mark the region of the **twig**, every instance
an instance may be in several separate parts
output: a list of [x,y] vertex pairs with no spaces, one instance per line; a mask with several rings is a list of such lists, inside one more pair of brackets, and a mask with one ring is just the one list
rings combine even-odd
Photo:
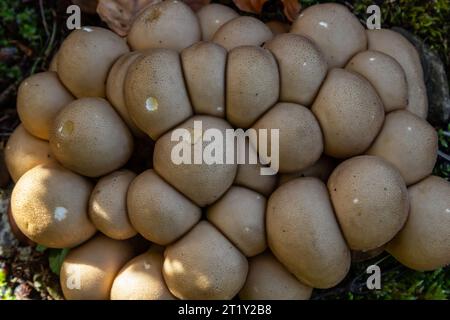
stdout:
[[43,2],[42,0],[39,0],[39,4],[41,17],[45,32],[47,36],[48,38],[49,36],[49,31],[45,17],[45,13],[44,9]]
[[441,158],[445,159],[445,160],[450,162],[450,155],[448,155],[445,153],[439,150],[438,149],[438,154]]

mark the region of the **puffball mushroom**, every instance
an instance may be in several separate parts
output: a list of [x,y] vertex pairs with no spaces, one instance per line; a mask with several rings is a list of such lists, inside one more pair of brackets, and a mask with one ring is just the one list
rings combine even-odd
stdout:
[[386,113],[400,109],[405,109],[408,103],[408,87],[405,74],[400,64],[393,58],[381,52],[368,50],[368,51],[360,52],[352,58],[346,66],[346,70],[356,72],[365,77],[374,87],[382,100],[384,107]]
[[239,293],[239,298],[243,300],[308,300],[311,296],[313,289],[303,284],[299,281],[270,253],[267,252],[249,259],[249,272],[244,286]]
[[408,104],[406,109],[422,118],[426,119],[428,112],[428,101],[425,83],[424,82],[423,71],[418,52],[410,42],[400,34],[394,31],[387,29],[381,29],[377,30],[367,30],[368,46],[369,50],[373,50],[382,52],[394,58],[402,67],[405,73],[408,87]]
[[175,299],[167,287],[162,274],[163,259],[163,254],[157,250],[152,246],[150,250],[134,258],[123,267],[115,278],[111,290],[111,300],[171,300]]
[[197,42],[201,39],[201,32],[199,22],[195,14],[190,7],[181,1],[171,0],[167,0],[151,5],[145,8],[135,19],[128,34],[128,42],[133,50],[144,50],[152,48],[165,48],[180,51],[189,46]]
[[313,288],[330,288],[339,283],[348,273],[350,266],[350,251],[342,235],[335,217],[326,187],[323,182],[315,178],[300,178],[291,181],[276,189],[269,198],[267,205],[266,218],[266,227],[269,247],[280,262],[303,283]]
[[114,240],[100,234],[78,247],[71,250],[64,259],[61,267],[60,276],[60,283],[65,299],[70,300],[106,300],[110,298],[110,292],[115,277],[125,263],[131,259],[135,253],[135,249],[131,240],[126,241]]
[[312,103],[319,89],[327,74],[327,64],[322,54],[311,40],[298,35],[285,33],[278,35],[274,38],[266,43],[264,47],[270,50],[276,58],[278,64],[280,75],[280,100],[284,102],[290,102],[308,106]]
[[349,246],[352,250],[367,251],[380,247],[392,239],[403,226],[408,216],[409,204],[408,194],[405,183],[398,170],[382,158],[374,156],[358,156],[345,161],[334,170],[328,181],[328,188],[337,218]]
[[19,117],[27,131],[38,138],[48,140],[52,122],[60,110],[74,99],[73,95],[59,82],[58,75],[54,72],[40,72],[32,75],[24,80],[19,86],[17,98],[17,110]]
[[248,262],[244,255],[215,228],[209,223],[205,221],[201,221],[186,235],[181,239],[175,243],[167,247],[164,254],[163,273],[164,278],[169,289],[173,295],[180,299],[198,300],[201,299],[212,299],[219,300],[232,299],[240,290],[243,286],[245,282],[248,270]]
[[137,234],[136,230],[132,227],[128,217],[126,198],[127,200],[127,194],[131,181],[135,178],[136,174],[128,170],[119,170],[102,177],[95,186],[90,198],[89,205],[89,217],[98,230],[113,239],[122,240],[130,238]]
[[124,90],[126,74],[130,66],[136,59],[142,55],[140,52],[130,52],[123,55],[115,62],[110,71],[107,79],[106,88],[106,95],[108,100],[130,129],[135,136],[140,137],[145,136],[145,133],[139,129],[131,118],[125,102]]
[[98,27],[83,27],[70,33],[68,37],[63,42],[58,52],[57,67],[59,77],[62,82],[77,98],[86,97],[105,97],[106,92],[106,82],[109,70],[117,58],[130,50],[124,40],[110,30]]
[[297,19],[293,24],[290,31],[292,33],[301,35],[310,39],[316,44],[324,55],[329,68],[342,67],[358,52],[363,51],[367,48],[367,37],[364,28],[356,17],[343,5],[332,3],[325,3],[311,6],[302,11]]
[[5,148],[5,163],[9,173],[13,181],[17,182],[21,176],[31,169],[39,165],[53,160],[53,157],[51,156],[50,147],[48,142],[37,138],[28,133],[22,125],[19,125],[10,136]]
[[207,220],[217,228],[243,253],[248,257],[254,256],[262,252],[266,249],[265,220],[266,198],[258,193],[242,187],[234,186],[229,189],[225,195],[211,206],[207,208]]
[[169,49],[149,49],[132,63],[128,70],[124,87],[126,106],[131,117],[138,127],[147,134],[154,140],[158,139],[163,133],[177,125],[192,115],[192,110],[187,91],[184,82],[180,58],[177,52]]
[[290,25],[286,23],[281,22],[276,20],[272,20],[266,23],[266,24],[274,35],[282,34],[284,33],[288,33],[290,29]]
[[379,132],[384,120],[384,107],[377,93],[370,83],[360,75],[341,69],[333,69],[328,74],[312,107],[312,111],[318,120],[321,127],[324,138],[324,154],[337,158],[347,158],[361,154],[368,149]]
[[82,177],[63,168],[55,163],[46,163],[38,166],[30,170],[21,177],[14,187],[11,199],[11,208],[14,220],[21,231],[33,241],[50,248],[67,248],[76,246],[93,236],[96,230],[88,218],[87,207],[92,187],[89,181]]
[[126,125],[106,100],[99,98],[82,98],[72,102],[63,109],[54,120],[50,135],[50,147],[56,159],[67,168],[80,174],[90,177],[98,177],[111,172],[123,166],[129,159],[133,150],[133,138]]
[[288,182],[294,179],[302,177],[314,177],[319,179],[326,183],[333,170],[334,170],[337,164],[335,159],[332,158],[325,155],[323,155],[320,159],[311,166],[303,170],[292,173],[281,174],[279,180],[279,186]]
[[259,46],[273,37],[273,35],[269,27],[259,20],[255,18],[247,16],[240,16],[229,21],[220,27],[213,36],[212,41],[220,45],[229,51],[240,46]]
[[[323,140],[320,127],[312,112],[308,109],[300,105],[291,103],[278,103],[272,108],[251,127],[257,131],[265,129],[268,131],[279,129],[279,171],[283,173],[289,172],[293,172],[304,169],[314,164],[320,157],[323,151]],[[272,150],[271,136],[268,140],[268,145],[267,149]],[[260,157],[266,157],[260,153]]]
[[193,108],[196,114],[204,114],[223,118],[225,115],[225,75],[227,59],[227,51],[222,47],[216,44],[209,42],[199,42],[182,51],[181,56],[184,77]]
[[431,176],[408,188],[410,207],[409,217],[404,227],[388,245],[387,250],[391,254],[399,261],[406,266],[415,270],[424,271],[434,270],[450,264],[450,186],[449,182],[439,177]]
[[[153,161],[155,171],[166,181],[199,206],[203,207],[215,202],[226,192],[233,182],[236,175],[237,166],[235,163],[231,164],[227,164],[225,159],[226,151],[215,156],[222,159],[222,163],[210,163],[207,161],[202,161],[198,164],[194,163],[195,149],[200,149],[202,156],[208,153],[207,147],[210,143],[205,135],[208,129],[214,129],[220,131],[222,137],[226,137],[226,129],[233,129],[225,120],[209,116],[200,116],[199,115],[191,118],[173,130],[168,132],[156,141]],[[185,139],[175,134],[175,140],[171,139],[176,129],[180,129],[184,132],[189,132],[189,137]],[[176,164],[172,159],[172,154],[183,154],[182,162]],[[184,159],[184,151],[190,150],[186,157],[188,161],[183,163]],[[222,145],[224,149],[226,148],[225,141],[218,141],[217,143]],[[194,126],[196,121],[201,122],[202,128]],[[215,152],[219,152],[214,147]]]
[[142,173],[133,180],[128,191],[127,200],[128,212],[131,222],[137,231],[145,238],[155,243],[162,245],[167,245],[173,242],[179,238],[195,225],[201,217],[201,209],[167,183],[152,170],[147,170]]
[[201,28],[203,41],[210,41],[213,37],[216,32],[222,25],[235,18],[239,17],[238,13],[229,7],[216,3],[212,3],[202,7],[197,13],[197,17],[198,17]]
[[386,117],[384,124],[380,133],[373,144],[367,152],[367,154],[381,157],[395,166],[402,175],[407,185],[413,184],[431,174],[437,159],[438,143],[438,136],[435,130],[427,121],[408,111],[404,110],[401,110],[389,113]]
[[226,79],[226,111],[227,119],[232,125],[242,128],[248,128],[265,112],[277,102],[279,95],[279,74],[276,60],[268,50],[254,46],[240,46],[230,51],[228,57]]

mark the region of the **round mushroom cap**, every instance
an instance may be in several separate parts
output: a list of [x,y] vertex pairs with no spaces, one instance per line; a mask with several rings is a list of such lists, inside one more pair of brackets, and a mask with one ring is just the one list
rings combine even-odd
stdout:
[[[302,170],[314,164],[321,157],[323,150],[323,140],[320,126],[313,114],[310,110],[300,105],[291,103],[278,103],[272,108],[254,124],[252,128],[259,132],[265,128],[270,136],[267,140],[267,150],[280,150],[275,154],[271,152],[270,159],[272,163],[277,159],[279,163],[279,171],[283,173]],[[277,145],[273,146],[272,135],[272,130],[279,130]],[[259,156],[264,160],[263,163],[270,162],[266,155],[259,150]],[[253,145],[256,150],[257,145]],[[279,159],[275,158],[279,154]]]
[[129,188],[127,198],[128,212],[131,222],[137,231],[145,238],[155,243],[162,245],[167,245],[175,241],[188,231],[197,223],[201,216],[201,209],[167,183],[152,170],[147,170],[134,179]]
[[325,155],[323,155],[318,161],[311,166],[303,170],[297,172],[291,173],[281,174],[279,180],[279,186],[280,186],[294,179],[302,177],[314,177],[319,179],[326,183],[333,170],[334,170],[337,164],[335,159],[332,158]]
[[[226,192],[233,182],[236,174],[237,168],[236,162],[227,163],[226,159],[227,153],[225,141],[226,129],[233,129],[225,120],[209,116],[194,116],[173,130],[159,138],[155,146],[153,162],[155,171],[166,181],[195,203],[201,207],[214,203]],[[220,140],[210,141],[216,137]],[[224,150],[219,150],[221,145]]]
[[370,83],[364,78],[358,74],[341,69],[334,69],[329,72],[312,107],[312,111],[317,118],[320,124],[324,138],[324,153],[335,158],[347,158],[364,153],[370,146],[381,129],[384,119],[384,108],[380,98]]
[[[244,144],[238,143],[238,152],[245,152],[245,156],[244,161],[238,162],[237,173],[234,182],[235,185],[242,186],[255,191],[265,196],[269,196],[273,191],[277,184],[277,174],[273,169],[271,172],[269,167],[262,165],[257,153],[251,144],[246,140]],[[268,170],[271,174],[267,174]]]
[[392,239],[403,226],[408,216],[409,202],[406,186],[398,170],[382,158],[374,156],[358,156],[345,161],[334,170],[328,181],[328,188],[336,215],[344,235],[350,248],[357,251],[367,251],[380,247]]
[[146,134],[138,128],[130,116],[126,105],[124,91],[126,74],[130,66],[136,59],[143,54],[139,52],[130,52],[123,55],[115,62],[110,71],[107,79],[106,88],[106,95],[109,101],[135,136],[138,137],[142,137]]
[[354,15],[343,5],[332,3],[325,3],[311,6],[304,10],[293,24],[290,32],[304,36],[314,41],[324,55],[329,68],[342,67],[358,52],[366,50],[367,46],[367,37],[364,28],[355,15]]
[[206,299],[220,300],[231,299],[236,296],[245,283],[248,270],[248,262],[244,255],[215,228],[209,223],[205,221],[201,221],[185,236],[175,243],[167,247],[164,255],[163,274],[164,278],[169,289],[177,298],[193,300]]
[[393,58],[381,52],[369,50],[359,53],[353,57],[347,65],[346,70],[356,72],[365,77],[372,85],[376,90],[382,100],[384,107],[386,113],[396,110],[406,108],[408,101],[408,87],[405,74],[400,64]]
[[53,161],[48,142],[37,138],[28,133],[22,125],[19,125],[10,136],[5,148],[5,163],[9,173],[13,181],[17,182],[21,176],[31,169],[41,164]]
[[136,230],[132,227],[128,217],[127,206],[127,193],[130,183],[136,176],[133,172],[126,170],[120,170],[103,177],[98,181],[92,192],[89,203],[89,217],[98,230],[113,239],[122,240],[130,238],[137,234]]
[[268,245],[273,253],[281,263],[303,283],[311,287],[324,289],[332,287],[339,283],[348,273],[350,266],[350,251],[342,235],[335,217],[325,184],[316,178],[299,178],[286,183],[274,191],[267,202],[266,223]]
[[265,232],[265,220],[266,198],[257,192],[242,187],[232,186],[223,197],[207,209],[207,219],[217,228],[243,253],[248,257],[254,256],[264,251],[267,246]]
[[125,99],[129,114],[138,127],[147,134],[154,140],[158,138],[164,133],[188,118],[192,115],[192,110],[187,90],[184,83],[183,74],[179,54],[175,51],[167,49],[152,49],[146,51],[143,55],[135,60],[129,67],[125,81]]
[[226,83],[226,110],[227,120],[236,127],[245,128],[249,127],[263,114],[278,101],[279,93],[279,75],[277,63],[275,59],[269,50],[254,46],[242,46],[234,49],[229,52],[227,64]]
[[99,98],[81,98],[69,104],[59,113],[54,122],[50,135],[50,144],[52,152],[57,160],[67,168],[80,174],[90,177],[99,177],[122,167],[129,159],[133,150],[133,138],[126,125],[106,100]]
[[191,101],[193,107],[196,114],[203,114],[225,118],[225,77],[227,58],[227,51],[219,45],[209,42],[199,42],[182,51],[181,55],[184,77]]
[[327,74],[327,64],[323,55],[312,41],[304,37],[294,34],[283,33],[265,43],[264,47],[270,50],[277,60],[280,73],[280,100],[284,102],[289,102],[296,103],[307,106],[311,105],[319,89]]
[[267,252],[249,259],[249,269],[247,279],[244,286],[239,293],[239,298],[243,300],[308,300],[311,296],[313,289],[303,284],[294,277],[272,254]]
[[388,114],[382,129],[372,146],[367,152],[367,154],[382,157],[396,167],[402,175],[407,185],[414,184],[432,173],[435,164],[437,159],[438,143],[438,135],[434,128],[425,120],[406,110],[399,110]]
[[136,257],[127,263],[120,271],[114,280],[111,291],[111,300],[173,300],[175,298],[170,292],[166,285],[162,273],[163,259],[163,254],[152,248],[150,250]]
[[406,109],[422,118],[426,119],[428,112],[428,101],[422,66],[419,55],[415,47],[405,38],[400,34],[394,31],[387,29],[381,29],[377,30],[367,30],[368,44],[368,49],[382,52],[394,58],[402,67],[405,73],[408,89],[408,104]]
[[128,34],[128,42],[133,50],[144,50],[152,48],[165,48],[180,51],[201,40],[201,31],[199,22],[197,17],[190,7],[181,1],[171,0],[167,0],[151,5],[144,9],[135,19]]
[[63,84],[78,98],[85,97],[105,97],[106,91],[106,82],[109,70],[117,58],[130,50],[124,40],[110,30],[98,27],[81,27],[83,28],[72,31],[64,41],[61,46],[58,53],[57,65],[58,75]]
[[387,250],[391,254],[399,261],[406,266],[415,270],[424,271],[435,270],[450,264],[450,183],[442,178],[434,176],[431,176],[408,188],[410,207],[409,217],[404,227],[388,245]]
[[24,80],[19,86],[17,98],[17,110],[19,117],[27,131],[38,138],[48,140],[51,126],[54,119],[60,110],[74,99],[70,92],[61,84],[55,72],[43,72],[34,74]]
[[78,247],[73,249],[68,253],[63,262],[60,273],[60,283],[65,299],[70,300],[108,300],[114,279],[120,270],[135,254],[135,249],[131,240],[126,241],[114,240],[100,234]]
[[88,218],[87,208],[92,187],[88,180],[59,166],[55,163],[46,163],[38,166],[30,170],[22,176],[14,187],[11,199],[11,208],[15,222],[21,231],[34,242],[52,248],[67,248],[76,246],[93,236],[96,230]]
[[197,13],[198,18],[200,23],[202,34],[202,41],[210,41],[213,37],[216,32],[222,25],[235,18],[240,16],[237,12],[227,6],[216,3],[212,3],[202,7]]
[[273,35],[270,29],[261,21],[255,18],[248,16],[240,16],[233,19],[222,25],[213,36],[212,41],[220,45],[229,51],[240,46],[260,46],[265,42],[271,39]]

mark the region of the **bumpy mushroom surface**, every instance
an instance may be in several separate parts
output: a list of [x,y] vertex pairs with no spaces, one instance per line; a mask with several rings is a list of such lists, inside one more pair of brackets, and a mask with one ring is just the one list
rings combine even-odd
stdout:
[[299,281],[271,254],[267,252],[249,259],[249,271],[245,285],[239,293],[239,298],[245,300],[308,300],[312,293],[312,288],[305,285]]
[[111,288],[115,277],[125,263],[131,259],[134,255],[136,250],[133,246],[133,242],[129,240],[125,241],[114,240],[102,235],[97,235],[96,237],[78,247],[71,250],[64,260],[60,272],[60,283],[65,299],[72,300],[109,300]]
[[49,143],[48,142],[37,138],[28,133],[22,125],[19,125],[14,131],[9,138],[5,148],[5,163],[9,173],[14,182],[18,181],[20,177],[28,171],[36,166],[53,160],[51,155]]
[[145,238],[155,243],[162,245],[170,244],[184,234],[197,223],[201,216],[201,209],[167,183],[152,170],[147,170],[134,179],[128,191],[127,199],[128,211],[131,222],[137,231]]
[[150,250],[136,257],[127,263],[120,271],[114,280],[111,291],[111,300],[171,300],[175,299],[165,284],[162,273],[163,257],[161,250],[155,249],[153,245]]
[[[307,108],[297,104],[291,103],[278,103],[272,108],[251,127],[257,131],[265,129],[269,132],[272,130],[279,130],[279,171],[283,173],[289,172],[293,172],[304,169],[314,164],[320,157],[323,151],[323,140],[320,127],[312,112]],[[268,150],[272,150],[272,144],[274,143],[271,138],[268,138]],[[265,157],[261,153],[260,157]]]
[[203,114],[220,117],[225,117],[225,77],[227,58],[227,51],[222,47],[216,44],[209,42],[199,42],[182,51],[181,56],[183,69],[183,73],[186,84],[193,107],[196,114]]
[[329,72],[311,109],[319,121],[324,137],[324,153],[335,158],[346,158],[360,154],[368,149],[380,130],[384,120],[384,110],[382,102],[377,93],[370,83],[360,75],[341,69],[334,69]]
[[[153,161],[155,171],[166,181],[198,205],[202,207],[213,203],[223,195],[233,182],[236,174],[237,167],[236,163],[226,163],[226,145],[225,141],[222,140],[224,153],[220,155],[217,149],[217,157],[223,160],[219,163],[214,160],[212,164],[199,158],[200,163],[195,163],[194,157],[196,153],[195,149],[200,149],[200,157],[203,155],[209,155],[207,147],[210,143],[204,135],[210,129],[219,130],[223,137],[226,137],[226,129],[233,129],[225,120],[209,116],[194,116],[179,126],[174,130],[170,131],[164,135],[156,142]],[[190,150],[189,163],[183,163],[175,164],[172,158],[173,153],[184,154],[183,149]],[[186,140],[179,136],[175,135],[175,139],[171,139],[176,129],[188,130],[190,136]],[[195,128],[195,121],[201,122],[202,128]]]
[[328,181],[328,188],[337,218],[348,244],[352,250],[368,251],[380,247],[392,239],[403,226],[408,216],[409,202],[406,186],[401,175],[396,168],[382,158],[373,156],[358,156],[345,161],[334,170]]
[[238,13],[229,7],[216,3],[212,3],[202,7],[197,13],[198,18],[200,23],[202,34],[202,41],[210,41],[213,37],[216,32],[222,25],[235,18],[239,16]]
[[394,31],[386,29],[382,29],[378,30],[367,30],[368,44],[369,50],[374,50],[382,52],[394,58],[402,67],[405,73],[408,86],[408,101],[407,110],[425,119],[428,113],[428,100],[426,91],[426,87],[424,82],[423,71],[418,52],[410,42],[400,34]]
[[89,216],[94,225],[104,234],[113,239],[122,240],[130,238],[136,235],[136,231],[132,226],[129,220],[128,215],[126,201],[129,185],[136,175],[132,172],[128,170],[119,170],[101,178],[95,186],[90,198],[89,205]]
[[56,159],[69,169],[89,177],[98,177],[113,171],[123,166],[131,156],[133,149],[133,141],[132,136],[125,124],[110,104],[106,100],[99,98],[83,98],[74,101],[68,105],[59,113],[54,122],[50,135],[50,147]]
[[28,132],[41,139],[48,140],[52,122],[60,110],[74,99],[70,92],[65,88],[59,80],[57,74],[53,72],[42,72],[33,75],[25,79],[19,86],[17,100],[17,112],[22,123]]
[[58,74],[63,84],[78,98],[85,97],[105,97],[106,91],[106,81],[109,71],[115,60],[125,53],[130,51],[125,41],[117,35],[111,31],[100,27],[81,27],[83,28],[71,32],[62,44],[58,52],[57,66]]
[[442,178],[434,176],[431,176],[408,188],[411,205],[409,217],[404,227],[388,245],[387,250],[398,260],[403,264],[410,268],[421,271],[435,270],[450,264],[450,183]]
[[172,294],[181,299],[214,299],[221,300],[233,298],[240,290],[244,284],[248,270],[248,262],[244,255],[214,227],[206,221],[203,221],[198,224],[185,236],[174,244],[167,247],[164,255],[163,274],[168,287]]
[[269,50],[254,46],[240,46],[230,51],[227,62],[226,85],[226,111],[227,119],[232,125],[242,128],[248,128],[266,111],[277,102],[279,95],[279,73],[277,63],[274,57]]
[[180,51],[189,46],[197,42],[201,39],[201,32],[199,22],[196,15],[183,1],[170,0],[147,6],[135,19],[128,34],[128,42],[133,50],[144,50],[152,48],[165,48]]
[[168,130],[182,122],[192,115],[192,110],[187,91],[184,82],[180,58],[177,52],[169,49],[152,49],[146,51],[143,55],[135,60],[129,68],[125,81],[125,99],[129,114],[139,128],[155,140]]
[[406,76],[400,64],[393,58],[381,52],[368,50],[360,53],[354,56],[349,62],[346,67],[347,70],[353,71],[358,73],[365,77],[374,87],[382,100],[386,114],[394,110],[403,109],[408,105],[408,86],[406,80]]
[[331,3],[325,3],[312,6],[304,10],[293,24],[290,32],[304,36],[314,41],[325,56],[329,68],[342,67],[348,62],[353,55],[367,48],[367,37],[364,28],[355,16],[343,5]]
[[295,34],[281,34],[267,42],[264,46],[272,52],[277,60],[280,74],[280,100],[284,102],[291,102],[303,105],[308,106],[312,103],[327,73],[327,64],[322,54],[311,40]]
[[299,178],[286,183],[273,192],[268,201],[266,215],[266,227],[269,247],[280,262],[303,283],[309,286],[317,288],[329,288],[334,286],[346,276],[350,266],[350,251],[347,246],[336,221],[326,187],[321,181],[315,178]]
[[246,45],[253,46],[259,46],[273,37],[271,30],[261,21],[255,18],[247,16],[240,16],[229,21],[220,27],[214,35],[212,41],[222,46],[229,51],[237,47]]
[[52,248],[62,248],[73,247],[85,241],[94,235],[96,229],[89,220],[87,212],[88,202],[92,187],[88,180],[54,163],[49,163],[35,167],[23,175],[14,187],[11,199],[11,208],[14,220],[21,231],[29,238],[39,244]]
[[258,193],[242,187],[232,186],[224,196],[207,209],[207,219],[215,226],[248,257],[256,255],[262,252],[266,249],[265,220],[266,198]]
[[393,164],[401,173],[407,185],[413,184],[431,174],[437,159],[438,143],[438,136],[434,128],[428,122],[408,111],[404,110],[398,110],[387,115],[382,130],[368,151],[367,154],[381,157]]

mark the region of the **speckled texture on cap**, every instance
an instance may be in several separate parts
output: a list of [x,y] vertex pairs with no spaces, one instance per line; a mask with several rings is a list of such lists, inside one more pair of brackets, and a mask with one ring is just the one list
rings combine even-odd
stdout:
[[216,32],[222,25],[235,18],[239,16],[237,12],[227,6],[216,3],[212,3],[202,7],[197,13],[198,18],[200,23],[202,34],[202,41],[210,41],[213,37]]

